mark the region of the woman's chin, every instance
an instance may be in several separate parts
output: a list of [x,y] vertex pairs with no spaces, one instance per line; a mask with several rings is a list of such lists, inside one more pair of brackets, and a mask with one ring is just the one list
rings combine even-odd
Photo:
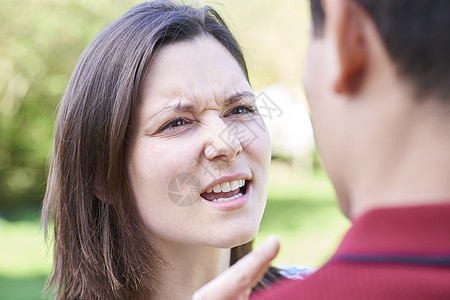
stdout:
[[253,231],[247,230],[244,232],[237,232],[234,234],[229,236],[225,236],[225,235],[220,238],[218,238],[213,241],[213,245],[209,245],[218,248],[231,248],[242,245],[248,242],[249,242],[255,238],[258,231],[258,227]]

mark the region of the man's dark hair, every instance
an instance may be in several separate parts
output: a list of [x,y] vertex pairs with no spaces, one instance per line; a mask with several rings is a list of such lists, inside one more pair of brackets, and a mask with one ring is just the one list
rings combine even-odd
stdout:
[[[450,0],[433,0],[429,1],[419,0],[351,0],[357,3],[366,10],[373,20],[388,52],[397,67],[399,74],[410,80],[419,98],[431,95],[444,99],[450,97]],[[318,37],[322,35],[326,17],[321,5],[321,0],[311,0],[311,12],[314,30],[314,36]]]

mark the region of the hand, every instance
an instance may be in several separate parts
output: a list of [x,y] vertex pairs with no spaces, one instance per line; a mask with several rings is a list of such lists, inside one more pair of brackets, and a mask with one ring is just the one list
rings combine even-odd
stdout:
[[279,250],[279,242],[275,236],[269,236],[259,247],[244,257],[216,278],[201,288],[193,295],[192,300],[241,300],[248,299],[252,288],[264,274],[269,266],[271,261],[275,258]]

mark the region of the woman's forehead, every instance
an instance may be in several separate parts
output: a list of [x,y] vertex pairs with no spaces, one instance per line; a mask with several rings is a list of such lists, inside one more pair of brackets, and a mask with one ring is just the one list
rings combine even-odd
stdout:
[[141,92],[141,103],[145,106],[150,106],[157,110],[169,105],[196,105],[200,102],[208,102],[213,101],[222,102],[236,94],[251,92],[251,88],[240,66],[228,50],[212,37],[199,37],[192,41],[178,43],[164,46],[155,56],[144,79],[143,88]]
[[219,42],[211,37],[198,37],[191,41],[181,42],[164,46],[158,50],[151,63],[148,71],[145,77],[145,86],[148,88],[164,87],[185,84],[205,84],[219,80],[222,81],[235,81],[245,79],[244,73],[236,60],[228,50]]

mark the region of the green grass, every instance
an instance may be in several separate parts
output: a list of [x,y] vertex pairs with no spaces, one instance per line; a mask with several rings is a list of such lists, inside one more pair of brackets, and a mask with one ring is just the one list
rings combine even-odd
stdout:
[[296,264],[314,267],[318,267],[323,264],[336,248],[342,236],[349,227],[349,222],[340,212],[335,199],[335,195],[331,184],[325,175],[321,172],[316,175],[309,173],[294,171],[287,166],[279,163],[271,167],[268,201],[258,236],[256,240],[256,245],[270,234],[276,234],[279,238],[281,245],[280,253],[273,263],[277,265],[289,265]]
[[50,259],[43,241],[42,233],[39,229],[39,221],[26,221],[8,222],[0,219],[0,300],[11,300],[16,299],[24,300],[41,299],[41,294],[50,266]]
[[0,276],[0,300],[27,300],[46,299],[41,296],[42,291],[46,278],[46,274],[42,275],[18,277]]
[[[343,233],[348,228],[349,223],[341,214],[335,202],[332,187],[326,177],[321,173],[314,175],[308,173],[294,172],[286,165],[278,163],[272,165],[270,176],[269,198],[259,233],[256,242],[256,246],[267,236],[271,234],[277,234],[281,243],[280,255],[275,260],[274,265],[289,265],[296,264],[317,267],[321,265],[334,250]],[[42,299],[42,290],[51,264],[47,248],[43,241],[43,233],[39,229],[39,221],[35,219],[31,221],[19,221],[11,222],[0,219],[0,300],[26,299]]]

